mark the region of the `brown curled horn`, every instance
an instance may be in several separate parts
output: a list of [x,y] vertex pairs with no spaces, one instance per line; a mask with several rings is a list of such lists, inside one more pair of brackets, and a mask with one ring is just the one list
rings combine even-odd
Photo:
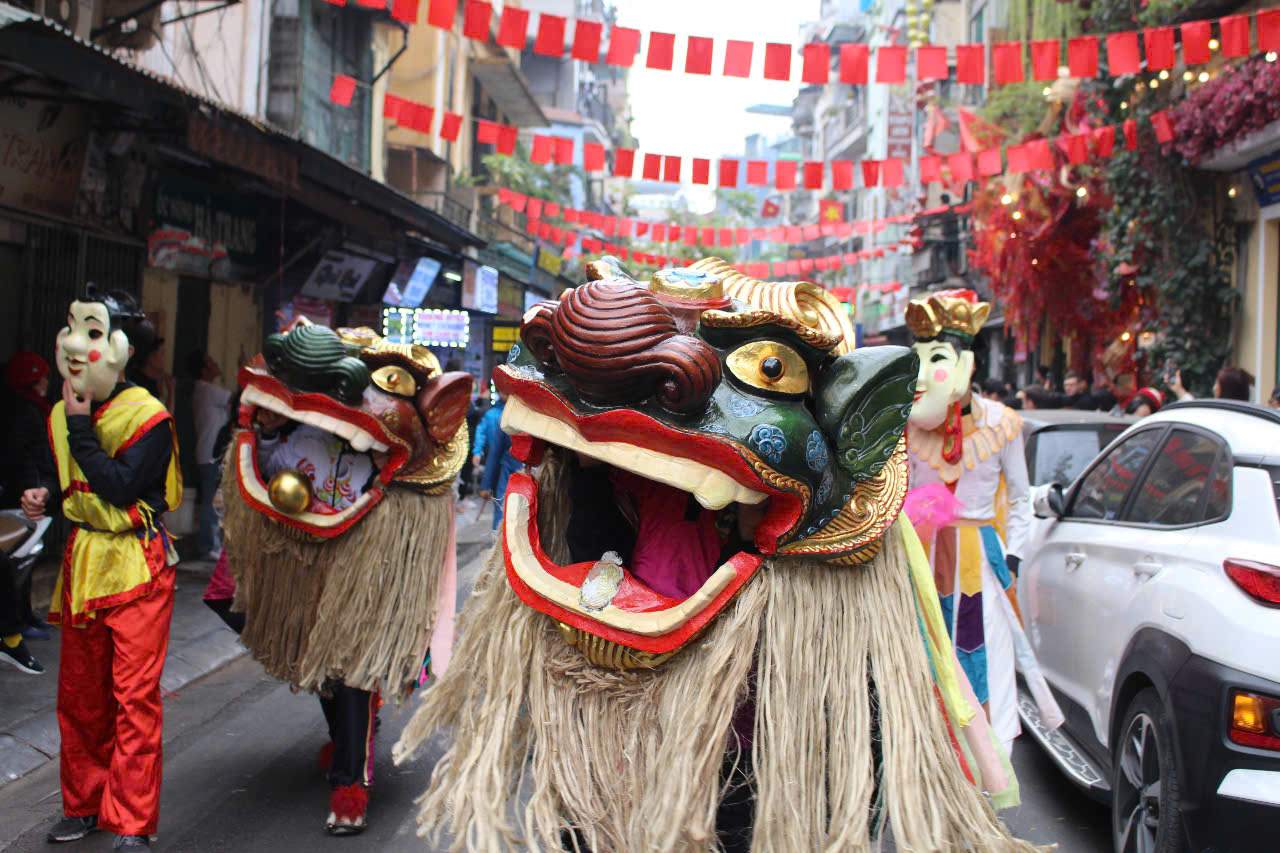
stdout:
[[552,343],[552,318],[558,305],[555,301],[545,300],[535,304],[526,314],[520,329],[520,338],[534,358],[545,367],[557,366]]
[[679,334],[672,314],[647,289],[614,281],[591,282],[565,294],[551,320],[551,340],[557,363],[584,398],[600,402],[640,402],[656,394],[664,406],[678,412],[693,412],[704,406],[720,379],[720,363],[717,354],[702,340]]

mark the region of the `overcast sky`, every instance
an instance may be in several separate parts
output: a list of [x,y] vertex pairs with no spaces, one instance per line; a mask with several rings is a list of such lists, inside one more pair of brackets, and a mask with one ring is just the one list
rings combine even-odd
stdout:
[[[800,84],[764,80],[761,73],[764,42],[773,41],[800,45],[799,26],[818,17],[819,0],[615,0],[619,25],[639,29],[643,34],[653,30],[676,34],[673,72],[645,69],[644,64],[648,38],[642,34],[640,52],[630,74],[629,92],[633,115],[632,131],[644,152],[715,158],[723,154],[741,154],[746,136],[758,132],[773,137],[788,131],[790,118],[747,114],[746,107],[761,103],[790,105]],[[724,43],[728,38],[755,42],[751,77],[745,79],[722,76]],[[687,35],[715,38],[715,52],[711,76],[683,74]],[[799,77],[800,55],[792,55],[793,80]],[[688,180],[688,165],[682,175]]]

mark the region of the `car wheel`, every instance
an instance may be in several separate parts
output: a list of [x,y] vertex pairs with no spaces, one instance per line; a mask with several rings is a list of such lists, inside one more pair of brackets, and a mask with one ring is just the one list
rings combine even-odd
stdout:
[[1185,849],[1179,803],[1179,776],[1173,744],[1172,728],[1162,701],[1155,690],[1148,688],[1137,694],[1128,706],[1113,760],[1112,797],[1113,846],[1116,853],[1179,853]]

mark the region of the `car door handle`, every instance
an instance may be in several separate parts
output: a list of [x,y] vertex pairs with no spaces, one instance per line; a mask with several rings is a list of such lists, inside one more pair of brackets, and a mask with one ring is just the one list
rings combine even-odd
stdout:
[[1067,572],[1073,572],[1079,569],[1085,559],[1085,554],[1077,552],[1070,552],[1065,555],[1065,563]]
[[1163,569],[1163,564],[1159,561],[1151,557],[1147,557],[1133,564],[1133,572],[1139,579],[1144,580],[1151,578]]

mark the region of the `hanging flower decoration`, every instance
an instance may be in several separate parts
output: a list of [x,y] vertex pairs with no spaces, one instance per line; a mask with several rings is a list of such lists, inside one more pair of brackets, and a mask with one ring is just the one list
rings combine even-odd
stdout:
[[1280,62],[1270,62],[1259,56],[1246,61],[1195,89],[1171,111],[1174,130],[1173,149],[1192,164],[1225,145],[1280,119]]

